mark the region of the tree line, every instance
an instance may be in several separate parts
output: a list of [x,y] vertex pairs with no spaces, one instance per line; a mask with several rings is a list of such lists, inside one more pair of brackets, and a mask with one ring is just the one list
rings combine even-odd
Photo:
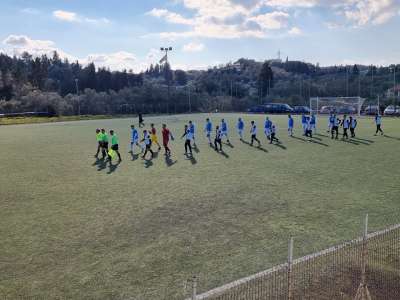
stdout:
[[309,97],[342,96],[361,96],[373,102],[379,94],[382,101],[392,102],[398,100],[385,97],[386,93],[395,84],[394,70],[400,71],[397,65],[386,67],[356,65],[350,66],[334,66],[326,67],[298,61],[290,61],[270,60],[263,62],[242,58],[235,62],[208,68],[204,71],[194,70],[190,71],[172,70],[169,64],[151,64],[148,69],[140,73],[135,73],[131,70],[113,71],[106,68],[97,68],[92,62],[85,66],[77,62],[70,62],[66,59],[61,59],[55,51],[52,57],[34,57],[27,52],[19,57],[13,57],[0,53],[0,112],[4,113],[30,111],[42,111],[58,115],[91,114],[128,114],[140,112],[147,113],[175,113],[209,111],[217,109],[221,111],[242,111],[253,105],[274,101],[283,102],[295,105],[307,105]]

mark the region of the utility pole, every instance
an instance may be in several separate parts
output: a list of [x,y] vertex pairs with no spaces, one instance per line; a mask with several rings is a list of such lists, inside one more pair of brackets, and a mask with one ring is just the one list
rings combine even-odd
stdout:
[[347,65],[346,68],[346,97],[349,97],[349,69]]
[[371,67],[371,95],[370,95],[372,99],[373,95],[373,92],[374,88],[373,90],[374,80],[374,68],[372,64]]
[[81,115],[80,106],[79,88],[79,80],[77,77],[75,80],[76,94],[78,98],[78,113],[79,117]]
[[[172,51],[172,47],[161,47],[160,50],[164,52],[165,52],[165,56],[160,60],[160,63],[163,63],[165,60],[165,72],[167,72],[166,67],[169,66],[168,61],[168,52],[171,51]],[[167,90],[168,88],[167,95],[167,114],[169,114],[170,93],[170,81],[169,74],[166,74],[167,84]]]
[[191,104],[191,97],[190,90],[190,86],[188,83],[188,99],[189,109],[189,113],[193,112],[192,111]]
[[231,78],[230,85],[231,99],[232,102],[233,100],[233,82]]

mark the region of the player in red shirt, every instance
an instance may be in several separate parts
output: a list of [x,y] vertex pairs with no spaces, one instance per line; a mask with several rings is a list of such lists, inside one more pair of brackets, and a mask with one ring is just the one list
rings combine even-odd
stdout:
[[174,138],[172,134],[168,128],[167,129],[166,124],[163,124],[162,127],[162,132],[163,144],[165,151],[165,155],[167,156],[171,155],[171,152],[168,146],[168,144],[171,137],[171,140],[174,140]]

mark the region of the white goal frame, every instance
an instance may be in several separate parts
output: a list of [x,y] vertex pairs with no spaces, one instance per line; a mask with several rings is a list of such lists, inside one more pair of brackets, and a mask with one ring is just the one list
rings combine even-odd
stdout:
[[[352,106],[356,108],[357,114],[359,117],[361,114],[362,107],[366,99],[358,96],[359,97],[311,97],[309,101],[310,114],[314,114],[319,115],[320,113],[320,108],[319,106],[322,101],[326,102],[324,103],[335,102],[336,105],[338,102],[342,102],[342,105],[346,106]],[[316,103],[317,110],[313,109],[313,103]]]

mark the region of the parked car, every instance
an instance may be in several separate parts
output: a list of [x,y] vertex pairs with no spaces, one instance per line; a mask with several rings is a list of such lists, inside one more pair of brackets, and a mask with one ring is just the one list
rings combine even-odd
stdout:
[[257,105],[259,106],[255,106],[247,110],[250,113],[265,113],[265,106],[261,105]]
[[309,107],[305,106],[296,106],[293,108],[293,112],[295,113],[302,114],[310,114],[311,111]]
[[400,115],[400,106],[389,105],[384,111],[384,115],[391,116],[396,116]]
[[379,111],[379,109],[377,105],[371,105],[367,106],[364,110],[364,113],[367,115],[374,115],[378,113]]
[[357,113],[357,111],[354,107],[350,106],[342,106],[341,108],[340,106],[337,113],[340,114],[353,114]]
[[331,106],[324,106],[320,109],[320,113],[323,114],[325,114],[336,113],[336,111],[335,107]]
[[265,113],[270,113],[274,114],[274,113],[278,114],[289,113],[293,113],[293,108],[287,104],[279,103],[269,103],[264,105],[265,109]]

